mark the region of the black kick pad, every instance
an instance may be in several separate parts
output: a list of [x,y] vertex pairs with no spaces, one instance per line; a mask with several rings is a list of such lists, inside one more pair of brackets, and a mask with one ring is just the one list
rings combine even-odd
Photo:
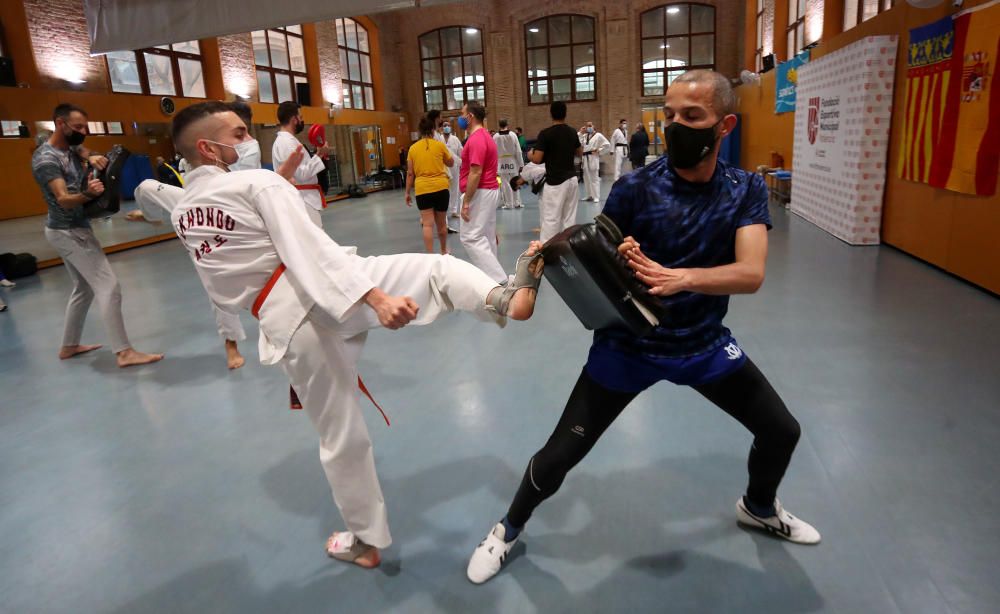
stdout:
[[610,328],[626,329],[637,336],[647,335],[659,322],[659,307],[655,297],[649,295],[647,286],[637,279],[633,271],[627,266],[626,259],[617,252],[623,238],[621,232],[611,220],[602,214],[593,223],[577,225],[567,229],[546,242],[542,251],[545,263],[544,276],[587,329],[594,330]]
[[120,211],[120,182],[125,163],[130,155],[129,151],[120,145],[114,145],[111,150],[106,156],[108,160],[108,166],[103,170],[93,169],[85,175],[80,187],[81,192],[86,190],[88,180],[92,175],[102,182],[104,186],[104,192],[99,196],[83,205],[84,215],[89,218],[100,218],[109,216]]

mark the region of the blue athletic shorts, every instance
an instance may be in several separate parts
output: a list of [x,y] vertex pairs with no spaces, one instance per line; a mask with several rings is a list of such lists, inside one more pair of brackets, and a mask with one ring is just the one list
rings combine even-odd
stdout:
[[678,385],[695,386],[706,384],[724,377],[739,369],[745,362],[747,357],[734,338],[728,337],[718,348],[701,354],[680,358],[660,357],[623,351],[607,343],[596,343],[592,345],[586,366],[587,374],[599,384],[608,389],[622,392],[637,393],[664,379]]

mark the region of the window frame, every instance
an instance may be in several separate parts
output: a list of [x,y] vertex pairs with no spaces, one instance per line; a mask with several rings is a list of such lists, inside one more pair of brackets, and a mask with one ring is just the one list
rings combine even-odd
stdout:
[[[427,31],[417,35],[418,59],[421,69],[421,88],[425,111],[435,108],[429,104],[427,93],[436,90],[442,92],[441,112],[456,111],[447,107],[447,90],[456,88],[454,84],[444,84],[444,60],[454,58],[462,58],[463,78],[462,88],[465,101],[477,100],[485,105],[489,90],[486,69],[486,62],[484,29],[475,25],[456,25],[452,24]],[[481,50],[477,53],[465,53],[463,37],[459,36],[459,55],[451,54],[445,55],[441,31],[456,28],[460,30],[460,34],[467,29],[475,29],[479,33]],[[465,57],[481,56],[483,69],[483,79],[482,84],[483,94],[482,99],[469,97],[470,84],[464,83],[465,69]],[[436,60],[439,64],[442,86],[426,86],[427,81],[424,70],[424,61]],[[437,34],[439,55],[424,58],[421,42],[425,35],[432,34]],[[474,90],[478,84],[474,82],[471,86]]]
[[[713,40],[712,53],[713,62],[709,64],[688,64],[682,67],[684,71],[699,69],[715,70],[718,53],[718,18],[719,8],[715,5],[699,2],[671,2],[653,7],[639,13],[640,34],[639,38],[640,98],[658,97],[664,95],[669,87],[668,78],[668,73],[673,72],[666,65],[666,48],[662,47],[664,68],[647,69],[643,67],[643,45],[646,40],[660,40],[665,45],[670,38],[689,38],[687,58],[691,61],[691,39],[702,36],[711,35]],[[711,32],[704,32],[692,33],[692,11],[688,10],[688,28],[686,34],[669,35],[667,27],[667,9],[673,6],[701,6],[713,9],[713,22]],[[645,35],[643,23],[643,16],[653,11],[663,11],[663,35]],[[663,94],[647,94],[645,83],[646,74],[661,74],[663,79]]]
[[[591,15],[576,13],[558,13],[539,17],[523,24],[526,89],[528,106],[547,105],[553,103],[554,89],[552,83],[553,79],[570,79],[571,83],[570,98],[562,101],[567,103],[584,102],[597,102],[599,98],[598,91],[597,64],[598,52],[597,19]],[[551,54],[553,48],[570,48],[570,64],[574,67],[574,71],[564,75],[553,76],[551,72]],[[549,34],[549,20],[558,17],[570,17],[569,43],[552,44]],[[575,64],[574,46],[591,44],[593,48],[593,71],[586,73],[575,73]],[[590,20],[593,34],[591,41],[574,42],[572,20],[575,16]],[[545,77],[531,77],[530,51],[546,50],[547,73]],[[530,25],[544,21],[546,30],[546,45],[528,46],[528,29]],[[577,81],[578,77],[593,77],[593,98],[578,98],[577,93]],[[532,102],[532,84],[545,82],[547,86],[547,100],[539,102]]]
[[[343,56],[346,60],[351,52],[368,58],[369,73],[372,81],[368,82],[363,81],[363,71],[357,80],[350,78],[349,60],[341,62],[342,104],[344,109],[367,110],[377,110],[374,81],[375,70],[371,48],[372,35],[368,28],[355,19],[348,17],[335,19],[335,26],[338,31],[338,52],[343,52]],[[355,26],[355,40],[358,40],[357,32],[364,29],[368,42],[368,51],[361,50],[359,44],[356,49],[347,45],[347,21],[352,22]],[[353,104],[353,86],[361,87],[362,107]],[[343,35],[344,45],[340,44],[341,36]],[[369,102],[369,90],[372,94]],[[367,106],[370,101],[371,107]]]
[[[807,4],[806,0],[783,0],[788,2],[788,24],[785,29],[786,45],[786,56],[785,60],[791,60],[803,50],[808,43],[806,43],[805,22],[805,15],[807,11]],[[788,41],[790,34],[797,44],[793,48],[788,46]],[[796,18],[793,20],[791,9],[794,2],[796,9]],[[799,4],[801,4],[801,14],[798,14],[799,10]]]
[[[200,41],[194,41],[182,41],[186,43],[194,43],[198,45],[199,50],[198,54],[173,50],[173,45],[182,43],[175,43],[166,45],[171,49],[164,49],[157,47],[143,48],[130,51],[135,57],[141,92],[118,91],[114,89],[114,81],[111,75],[110,63],[107,54],[104,54],[105,69],[112,94],[170,96],[185,98],[208,99],[205,82],[204,63]],[[174,88],[173,94],[151,93],[146,58],[146,53],[169,58],[171,62],[171,72]],[[184,94],[180,68],[180,59],[197,61],[201,67],[202,73],[202,88],[206,90],[205,96],[189,96]]]
[[895,7],[895,0],[877,0],[876,12],[866,19],[863,18],[864,12],[864,0],[858,0],[854,17],[854,22],[849,26],[847,21],[850,14],[847,10],[845,3],[845,13],[843,27],[844,32],[859,25],[865,21],[869,20]]
[[[306,84],[310,84],[307,72],[303,71],[296,71],[291,69],[291,61],[290,46],[287,41],[289,37],[298,38],[302,43],[303,53],[305,57],[305,42],[300,23],[285,26],[273,27],[251,32],[251,49],[254,54],[254,66],[255,72],[254,77],[257,88],[257,101],[266,104],[279,104],[284,101],[279,100],[277,81],[275,75],[280,74],[288,76],[291,84],[291,100],[305,106],[309,105],[312,101],[298,101],[298,95],[296,77],[301,78]],[[270,44],[271,32],[283,35],[285,39],[285,52],[287,59],[288,69],[273,67],[272,53]],[[256,53],[253,49],[253,36],[254,32],[263,32],[265,45],[267,50],[269,66],[259,65],[256,61]],[[262,101],[260,95],[260,80],[258,76],[258,72],[265,72],[270,74],[272,101],[268,102]],[[292,27],[298,28],[300,32],[288,31]]]
[[761,72],[763,68],[763,45],[764,41],[763,32],[763,27],[765,8],[765,0],[756,0],[757,4],[756,22],[756,35],[757,43],[755,51],[755,61],[754,68],[755,72]]

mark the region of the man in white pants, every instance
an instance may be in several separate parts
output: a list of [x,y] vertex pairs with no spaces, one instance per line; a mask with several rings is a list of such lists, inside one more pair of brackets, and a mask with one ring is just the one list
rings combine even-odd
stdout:
[[499,200],[498,167],[498,154],[496,145],[484,125],[487,110],[479,102],[470,100],[464,105],[458,120],[459,127],[469,134],[464,148],[460,174],[460,188],[463,193],[461,215],[463,221],[460,232],[460,239],[468,254],[470,261],[498,283],[506,283],[507,275],[497,258],[498,250],[496,239],[496,211]]
[[510,181],[513,177],[517,176],[524,164],[519,141],[516,134],[509,130],[507,119],[500,119],[499,124],[500,130],[493,138],[498,150],[498,167],[500,179],[502,208],[506,209],[523,208],[519,192],[511,190]]
[[[310,219],[322,229],[322,220],[320,214],[326,206],[325,195],[319,184],[317,176],[320,172],[325,172],[325,164],[323,158],[331,152],[328,144],[318,148],[316,156],[311,156],[306,152],[304,158],[295,171],[294,178],[295,187],[299,190],[303,202],[307,205]],[[294,135],[301,133],[305,126],[300,104],[292,101],[285,101],[278,105],[277,116],[280,127],[272,148],[272,163],[275,169],[279,167],[302,145]]]
[[83,211],[83,206],[104,192],[103,183],[92,176],[87,178],[91,168],[83,166],[84,162],[102,170],[109,163],[106,157],[88,151],[82,144],[88,132],[88,115],[76,105],[62,103],[55,108],[53,114],[54,131],[50,137],[35,150],[32,159],[33,176],[40,187],[48,207],[45,235],[50,244],[56,249],[73,284],[73,288],[66,310],[65,323],[59,358],[65,359],[98,349],[101,345],[84,345],[80,343],[85,319],[92,301],[96,298],[119,367],[152,363],[162,359],[164,355],[139,352],[132,347],[127,335],[122,314],[122,292],[116,276]]
[[621,175],[625,162],[629,160],[629,142],[628,125],[626,119],[621,119],[619,126],[612,134],[611,142],[614,149],[614,181],[617,181]]
[[610,152],[611,144],[603,134],[596,132],[592,122],[588,122],[580,129],[580,144],[582,148],[582,160],[583,180],[587,196],[581,200],[599,203],[601,195],[600,156]]
[[460,187],[460,170],[463,150],[463,146],[459,138],[454,134],[450,124],[447,120],[442,123],[442,132],[446,140],[445,144],[455,161],[453,167],[447,169],[450,176],[450,197],[448,215],[448,232],[457,234],[458,230],[451,226],[451,219],[458,219],[461,206],[462,194]]
[[582,155],[578,133],[565,123],[567,110],[565,102],[557,101],[551,104],[550,109],[553,125],[541,131],[530,155],[532,163],[544,164],[546,168],[546,182],[539,201],[541,227],[540,240],[544,243],[563,230],[575,224],[578,202],[578,183],[576,177],[575,158]]
[[517,261],[514,282],[502,288],[476,268],[451,256],[407,254],[361,258],[353,247],[341,247],[309,220],[305,211],[295,206],[298,196],[291,185],[274,173],[260,170],[229,173],[226,166],[236,161],[235,147],[246,138],[246,127],[224,102],[204,102],[184,108],[173,119],[173,141],[194,167],[187,180],[185,195],[170,217],[175,231],[189,252],[201,280],[213,302],[227,310],[250,309],[260,323],[259,357],[263,365],[281,364],[320,436],[320,459],[348,531],[334,533],[326,543],[327,555],[366,567],[379,565],[379,549],[391,544],[385,505],[375,469],[372,445],[357,401],[357,364],[368,330],[381,326],[395,330],[409,323],[426,324],[448,310],[464,310],[503,326],[507,317],[526,320],[532,313],[542,268],[537,242]]

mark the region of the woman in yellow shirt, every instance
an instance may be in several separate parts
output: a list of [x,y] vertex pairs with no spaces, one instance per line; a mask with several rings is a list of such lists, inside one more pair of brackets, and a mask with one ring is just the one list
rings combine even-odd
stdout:
[[450,177],[446,168],[453,166],[454,160],[444,144],[434,139],[434,121],[425,117],[420,120],[419,128],[422,138],[409,148],[407,160],[406,203],[408,207],[412,205],[411,189],[415,188],[417,206],[420,211],[423,239],[427,253],[433,253],[434,244],[433,237],[435,228],[440,242],[440,254],[447,254],[447,232],[446,218],[449,202]]

